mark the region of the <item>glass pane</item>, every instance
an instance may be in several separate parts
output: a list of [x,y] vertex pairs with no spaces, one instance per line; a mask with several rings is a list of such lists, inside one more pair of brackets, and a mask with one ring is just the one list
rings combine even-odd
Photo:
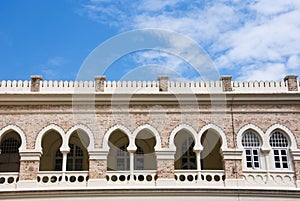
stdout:
[[278,168],[280,168],[280,163],[275,163],[275,167]]
[[286,155],[286,150],[281,150],[281,155]]

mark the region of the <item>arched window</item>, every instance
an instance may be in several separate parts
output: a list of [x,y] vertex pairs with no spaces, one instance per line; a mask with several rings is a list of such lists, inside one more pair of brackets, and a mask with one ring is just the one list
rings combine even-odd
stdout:
[[117,150],[117,163],[116,170],[119,171],[129,170],[130,168],[130,159],[129,154],[127,150],[127,148],[128,144],[126,144],[122,146]]
[[[69,144],[70,150],[70,151],[67,156],[67,171],[82,171],[83,169],[83,153],[82,149],[78,146],[74,144]],[[63,158],[62,154],[59,149],[56,151],[55,170],[56,171],[61,171],[62,169],[62,162]]]
[[289,168],[288,153],[288,148],[289,144],[288,140],[285,135],[281,132],[277,130],[276,130],[271,134],[270,138],[269,143],[273,150],[274,162],[275,168],[278,169],[287,169]]
[[[127,150],[128,144],[127,144],[120,147],[117,152],[117,170],[122,171],[131,169],[130,168],[130,158],[129,154]],[[134,169],[137,170],[143,170],[144,168],[144,153],[143,149],[139,146],[137,146],[137,149],[134,155]]]
[[60,149],[59,148],[56,152],[55,165],[55,171],[62,171],[62,163],[63,157],[61,151],[60,153]]
[[67,157],[67,171],[82,171],[83,161],[83,153],[82,149],[78,146],[74,144],[69,144],[70,150]]
[[247,130],[243,135],[242,142],[243,148],[244,146],[245,151],[246,167],[249,168],[257,169],[260,168],[260,159],[259,161],[260,155],[260,148],[261,144],[259,139],[255,133],[250,130]]
[[134,164],[135,168],[133,169],[138,170],[143,170],[144,168],[144,153],[143,149],[139,146],[137,146],[137,149],[135,153],[135,157],[134,157],[135,159]]
[[181,150],[182,158],[181,156],[182,163],[181,161],[182,167],[182,169],[195,169],[197,168],[196,163],[196,156],[194,151],[193,150],[194,145],[195,145],[194,141],[192,137],[188,137],[182,144],[181,146]]
[[18,140],[13,137],[9,137],[4,140],[3,141],[0,145],[0,172],[18,172],[19,170],[20,163],[19,160],[19,148],[21,144]]

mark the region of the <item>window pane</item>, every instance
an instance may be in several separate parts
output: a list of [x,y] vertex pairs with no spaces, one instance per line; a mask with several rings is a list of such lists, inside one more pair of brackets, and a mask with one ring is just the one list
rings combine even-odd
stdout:
[[281,150],[281,155],[286,155],[286,150]]

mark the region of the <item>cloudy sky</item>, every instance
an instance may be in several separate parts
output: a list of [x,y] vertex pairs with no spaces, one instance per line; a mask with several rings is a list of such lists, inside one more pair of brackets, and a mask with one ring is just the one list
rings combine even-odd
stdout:
[[[175,32],[196,42],[213,62],[217,72],[221,75],[232,75],[234,80],[281,80],[286,74],[293,74],[300,75],[300,0],[200,0],[196,1],[186,0],[52,0],[45,1],[34,0],[0,0],[0,80],[17,79],[29,79],[30,75],[43,75],[44,79],[67,80],[72,80],[76,79],[85,60],[95,48],[124,33],[136,30],[153,28]],[[197,80],[202,76],[194,70],[188,59],[157,49],[146,49],[131,52],[119,58],[106,68],[105,74],[109,80],[128,79],[150,79],[155,80],[157,75],[166,74],[175,79],[182,78],[189,80]],[[123,43],[115,46],[117,50]],[[106,59],[98,57],[99,61]]]

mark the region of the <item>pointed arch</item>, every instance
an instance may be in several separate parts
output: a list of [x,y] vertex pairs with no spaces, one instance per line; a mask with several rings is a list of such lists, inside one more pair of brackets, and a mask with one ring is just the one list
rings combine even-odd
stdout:
[[19,147],[19,151],[23,151],[26,150],[27,144],[26,136],[23,130],[19,127],[15,125],[11,125],[13,124],[6,126],[0,130],[0,142],[1,140],[4,135],[5,134],[10,131],[14,131],[20,136],[21,140],[21,146]]
[[170,135],[169,142],[169,149],[173,151],[177,150],[176,149],[175,142],[175,137],[178,132],[182,130],[185,130],[189,132],[192,136],[194,140],[195,144],[194,149],[202,149],[202,147],[198,138],[198,135],[195,129],[191,126],[187,124],[181,124],[179,125],[173,129]]
[[134,140],[135,140],[137,136],[142,130],[146,130],[150,131],[153,136],[154,136],[156,140],[156,144],[154,148],[155,150],[160,149],[161,149],[161,138],[159,132],[152,126],[148,124],[144,124],[146,125],[142,125],[135,129],[135,131],[134,131],[132,136]]
[[81,130],[86,134],[89,140],[89,145],[87,146],[87,150],[90,151],[95,149],[95,139],[93,134],[91,130],[86,126],[82,124],[77,124],[75,125],[68,130],[66,134],[66,140],[68,145],[69,143],[70,138],[74,131]]
[[57,132],[61,137],[62,138],[62,142],[61,149],[68,149],[68,144],[67,142],[65,133],[63,129],[59,126],[55,124],[52,124],[48,125],[41,130],[37,136],[35,145],[35,149],[38,151],[42,152],[42,140],[45,134],[49,131],[53,130]]
[[245,125],[241,128],[240,129],[237,134],[236,142],[237,148],[243,149],[241,148],[243,148],[242,143],[242,138],[244,133],[248,130],[252,130],[258,134],[258,136],[261,141],[261,145],[265,144],[264,143],[264,133],[262,129],[257,126],[253,124],[248,124],[246,125]]
[[290,129],[283,125],[276,123],[269,127],[266,132],[264,138],[264,146],[269,147],[270,147],[269,143],[269,139],[273,131],[278,130],[276,129],[283,131],[287,138],[288,138],[290,145],[290,149],[295,150],[293,149],[297,149],[297,145],[295,136],[294,135],[291,131]]
[[223,130],[218,126],[214,124],[205,124],[207,125],[203,126],[199,132],[199,141],[200,141],[203,135],[206,131],[211,129],[215,131],[220,137],[222,142],[221,149],[222,150],[223,150],[228,148],[226,136]]
[[131,132],[128,128],[122,125],[118,124],[116,125],[115,125],[109,129],[108,130],[104,135],[102,147],[103,147],[103,150],[108,151],[109,151],[109,138],[112,133],[117,130],[121,130],[128,138],[129,140],[129,144],[128,149],[136,149],[136,147],[134,143],[134,141],[132,137]]

